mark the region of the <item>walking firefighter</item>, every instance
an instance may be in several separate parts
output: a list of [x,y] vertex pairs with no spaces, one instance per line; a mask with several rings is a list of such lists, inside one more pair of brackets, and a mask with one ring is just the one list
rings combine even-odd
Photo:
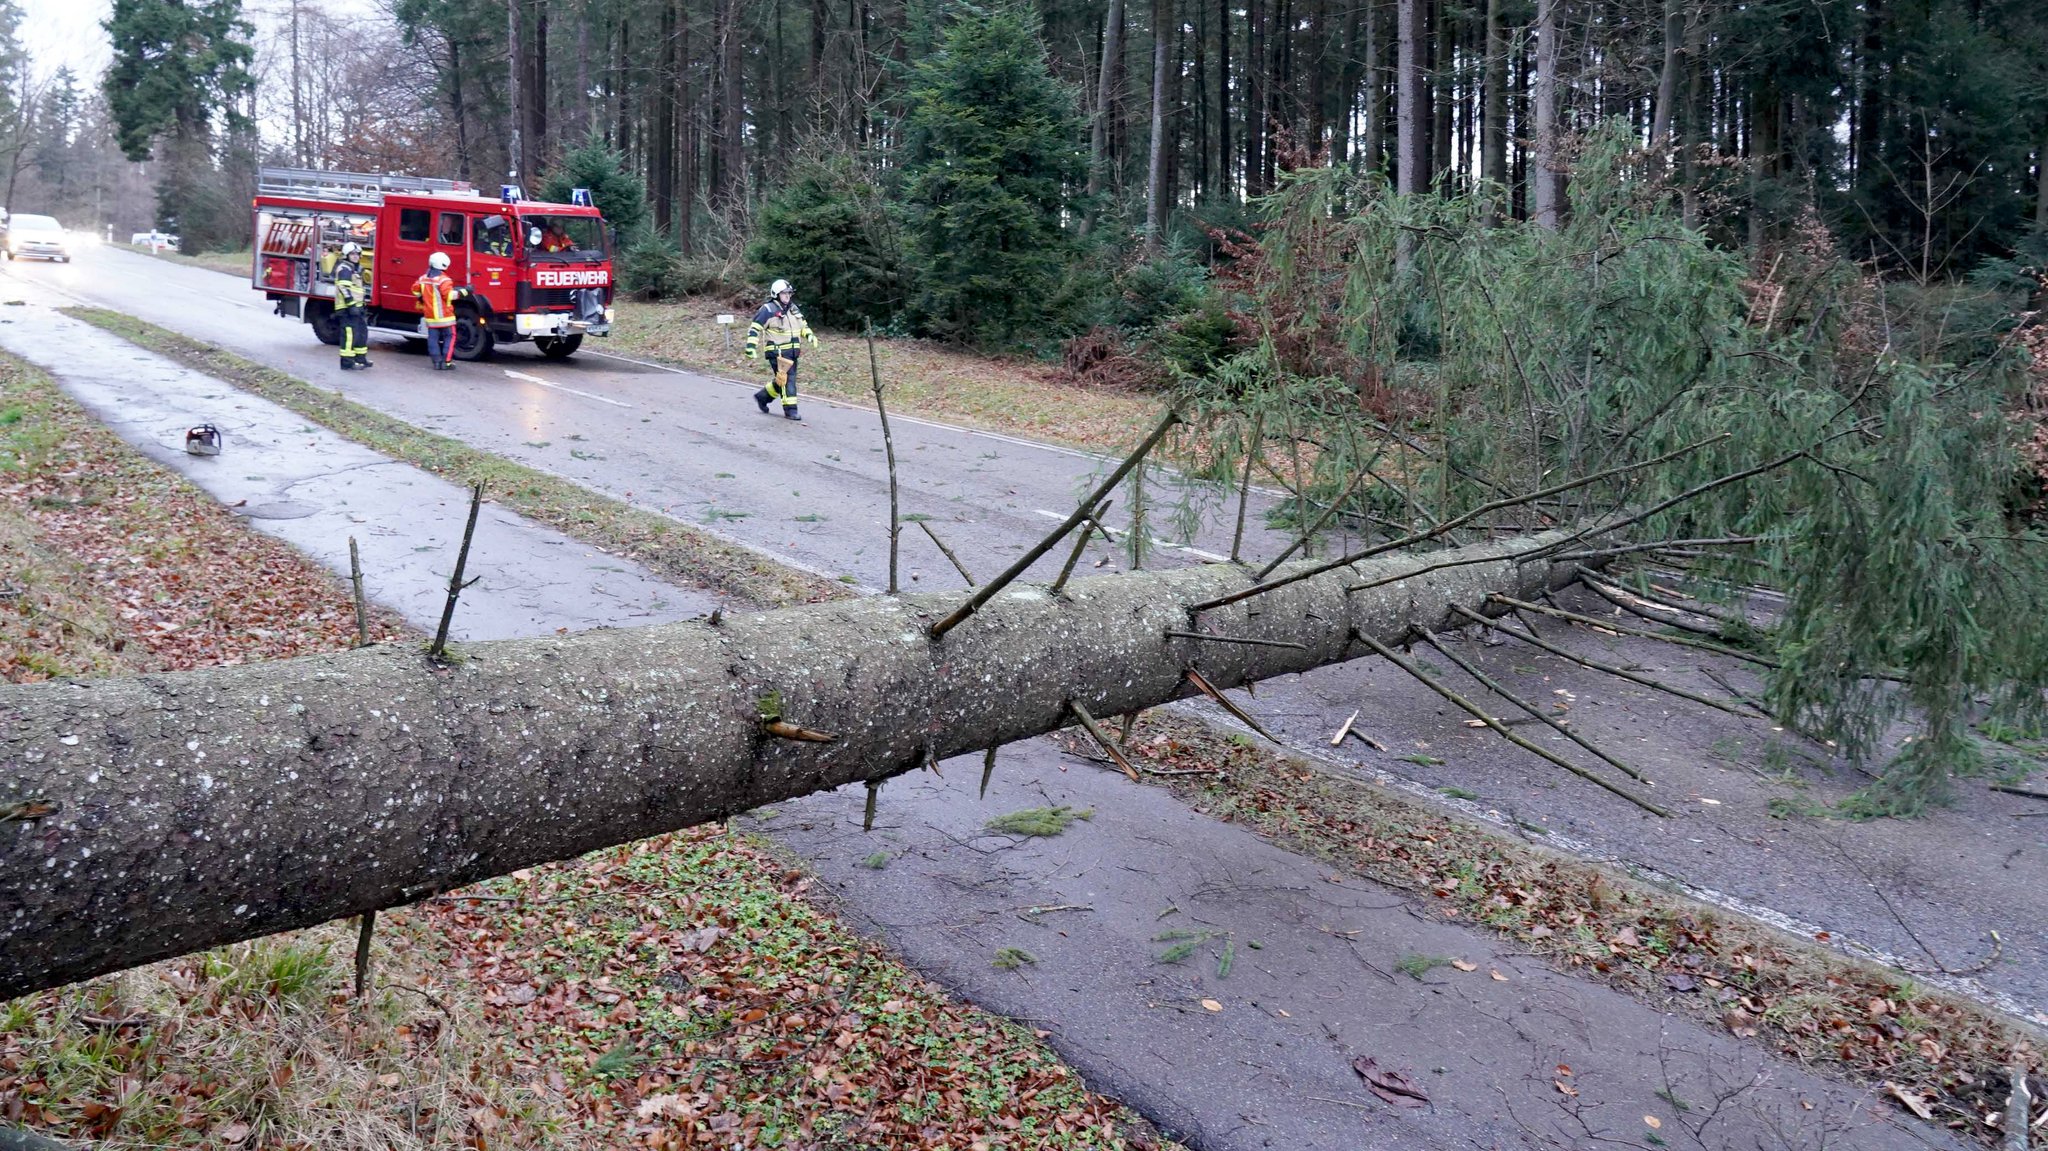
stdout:
[[793,287],[784,279],[773,282],[769,299],[755,314],[746,336],[745,353],[748,359],[757,359],[765,348],[771,375],[770,384],[755,393],[754,399],[762,413],[768,413],[771,401],[779,402],[785,419],[799,420],[796,375],[801,346],[806,341],[815,349],[819,343],[793,299]]

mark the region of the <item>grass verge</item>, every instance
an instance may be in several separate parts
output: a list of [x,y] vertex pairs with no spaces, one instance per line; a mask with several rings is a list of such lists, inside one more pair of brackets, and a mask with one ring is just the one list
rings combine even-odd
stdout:
[[[1490,929],[1529,953],[1657,1006],[1768,1046],[1786,1057],[1882,1088],[1893,1084],[1929,1108],[1939,1122],[1988,1144],[1998,1144],[2015,1053],[2035,1070],[2035,1114],[2048,1113],[2038,1077],[2043,1065],[2040,1038],[2012,1020],[1962,999],[1930,991],[1896,970],[1854,960],[1659,888],[1410,802],[1385,789],[1183,716],[1156,709],[1140,719],[1127,750],[1160,769],[1203,769],[1203,775],[1145,776],[1214,818],[1243,824],[1270,841],[1416,895],[1444,918]],[[1068,750],[1095,759],[1096,749],[1073,740]]]
[[844,586],[783,566],[764,556],[669,518],[598,494],[582,486],[468,446],[330,393],[295,377],[121,313],[98,308],[67,307],[64,312],[285,407],[307,419],[377,451],[464,484],[482,483],[490,498],[525,517],[549,525],[604,552],[633,559],[671,582],[709,587],[758,607],[772,607],[842,598],[851,593]]
[[246,280],[251,276],[252,254],[248,248],[225,252],[206,252],[190,255],[172,251],[152,251],[145,245],[121,245],[124,249],[170,262],[235,276]]
[[[876,339],[876,357],[891,411],[1122,456],[1158,419],[1160,401],[1157,397],[1090,390],[1059,381],[1052,366],[1019,359],[990,357],[915,339]],[[749,315],[714,297],[695,297],[671,304],[620,302],[614,331],[605,350],[740,379],[766,378],[766,368],[740,354]],[[818,348],[804,351],[799,379],[801,390],[871,408],[873,401],[867,343],[861,336],[821,331]],[[722,312],[736,315],[730,348],[714,317]]]

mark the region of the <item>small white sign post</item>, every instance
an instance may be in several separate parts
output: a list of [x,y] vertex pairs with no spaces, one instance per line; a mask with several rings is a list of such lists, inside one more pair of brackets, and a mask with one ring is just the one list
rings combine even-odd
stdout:
[[722,328],[724,336],[724,346],[727,351],[731,351],[732,341],[732,327],[737,322],[734,314],[717,314],[714,322]]

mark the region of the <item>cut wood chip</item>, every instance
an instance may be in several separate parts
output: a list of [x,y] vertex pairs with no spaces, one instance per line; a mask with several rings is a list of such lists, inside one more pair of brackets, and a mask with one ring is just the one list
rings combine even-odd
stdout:
[[1212,1012],[1220,1012],[1224,1009],[1222,1004],[1218,1001],[1213,999],[1204,999],[1200,1001],[1202,1007],[1206,1010]]
[[1350,733],[1354,724],[1362,709],[1354,710],[1331,740],[1331,746],[1341,745],[1344,740]]
[[1489,969],[1490,978],[1495,981],[1509,981],[1509,977],[1503,974],[1496,969]]
[[1451,965],[1459,971],[1468,972],[1477,970],[1477,964],[1460,959],[1455,959],[1451,961]]
[[1653,1129],[1661,1129],[1662,1123],[1659,1117],[1652,1115],[1644,1115],[1643,1120],[1647,1126]]
[[1419,1108],[1429,1105],[1430,1099],[1406,1072],[1380,1068],[1372,1057],[1362,1056],[1353,1061],[1353,1068],[1367,1083],[1374,1095],[1398,1107]]
[[1896,1098],[1918,1117],[1923,1120],[1932,1120],[1934,1116],[1924,1099],[1912,1092],[1908,1091],[1891,1081],[1886,1081],[1883,1085],[1888,1092]]

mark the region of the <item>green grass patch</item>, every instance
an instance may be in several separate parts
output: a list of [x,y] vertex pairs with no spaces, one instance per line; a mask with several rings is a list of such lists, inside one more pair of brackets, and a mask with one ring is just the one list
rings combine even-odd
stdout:
[[985,826],[992,831],[1024,837],[1048,837],[1060,835],[1076,820],[1092,819],[1093,809],[1076,810],[1063,806],[1029,808],[1005,814],[989,820]]

